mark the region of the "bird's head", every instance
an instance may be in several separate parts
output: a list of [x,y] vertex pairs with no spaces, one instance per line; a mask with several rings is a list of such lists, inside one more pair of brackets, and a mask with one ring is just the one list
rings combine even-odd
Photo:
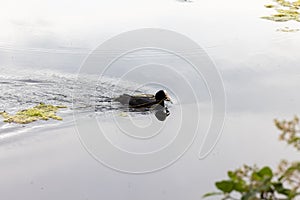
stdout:
[[163,100],[168,101],[172,102],[170,98],[166,92],[165,90],[159,90],[155,95],[155,99],[158,101],[165,101]]

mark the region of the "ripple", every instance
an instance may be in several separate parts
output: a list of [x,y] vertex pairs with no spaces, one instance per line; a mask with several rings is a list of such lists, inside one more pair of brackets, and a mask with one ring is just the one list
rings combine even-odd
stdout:
[[[18,72],[4,75],[1,74],[0,91],[0,109],[12,114],[20,110],[32,107],[39,103],[42,103],[56,105],[63,105],[67,106],[69,111],[75,109],[83,113],[91,112],[102,113],[120,109],[119,104],[112,103],[112,98],[124,93],[129,93],[133,91],[134,83],[127,83],[115,85],[116,80],[113,78],[102,78],[101,82],[98,81],[98,77],[88,75],[80,80],[74,75],[59,73],[54,73],[40,74],[30,71],[27,73],[18,75]],[[0,133],[6,132],[12,132],[20,128],[16,125],[12,124],[8,125],[0,121]],[[65,112],[61,115],[64,119],[69,116],[72,116],[72,112]],[[35,122],[25,127],[31,128],[33,126],[41,125],[41,122]],[[75,89],[79,94],[74,93]]]

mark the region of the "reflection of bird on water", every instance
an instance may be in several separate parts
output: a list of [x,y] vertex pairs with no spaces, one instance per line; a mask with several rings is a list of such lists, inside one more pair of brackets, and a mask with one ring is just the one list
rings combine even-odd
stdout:
[[171,101],[167,94],[164,90],[160,90],[154,95],[150,94],[132,95],[124,94],[116,98],[115,97],[115,101],[119,102],[124,105],[128,105],[131,108],[149,108],[158,105],[164,107],[164,101]]
[[168,117],[170,113],[168,109],[166,108],[165,110],[161,109],[156,111],[155,114],[156,118],[160,121],[164,121],[167,117],[167,115]]
[[146,111],[150,109],[150,108],[155,110],[155,114],[156,118],[160,121],[164,121],[169,114],[170,114],[169,110],[165,106],[164,101],[170,101],[171,103],[171,100],[167,94],[164,90],[160,90],[154,95],[150,94],[132,95],[124,94],[114,99],[116,101],[131,108],[136,109],[140,111]]

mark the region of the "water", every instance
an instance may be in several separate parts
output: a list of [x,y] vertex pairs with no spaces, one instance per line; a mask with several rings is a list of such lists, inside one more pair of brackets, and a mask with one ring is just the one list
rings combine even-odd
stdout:
[[[42,101],[46,103],[67,105],[69,109],[58,111],[58,115],[65,119],[61,122],[52,120],[46,122],[40,121],[25,126],[0,122],[0,135],[7,135],[10,139],[1,140],[1,173],[2,181],[1,194],[8,199],[129,199],[133,200],[140,199],[172,199],[176,200],[189,199],[200,199],[205,192],[215,191],[214,182],[225,178],[227,170],[239,168],[243,163],[276,166],[280,159],[299,160],[299,153],[278,140],[278,132],[273,123],[273,118],[288,119],[299,113],[300,107],[299,45],[300,41],[299,33],[283,33],[275,30],[282,27],[299,28],[299,22],[276,23],[260,19],[261,16],[269,15],[271,11],[262,6],[272,2],[259,0],[247,1],[232,0],[226,1],[194,1],[186,4],[180,1],[142,1],[138,0],[128,1],[113,0],[74,4],[70,7],[69,2],[53,1],[39,5],[29,1],[13,3],[8,8],[0,22],[3,29],[1,33],[0,65],[0,109],[13,113],[21,109],[31,107]],[[209,156],[203,160],[198,159],[199,148],[203,138],[198,138],[186,154],[172,166],[159,172],[140,176],[118,173],[96,162],[82,147],[72,126],[65,129],[65,133],[50,130],[44,135],[34,131],[34,127],[40,126],[40,130],[49,130],[47,126],[60,127],[69,122],[73,125],[72,93],[75,88],[81,95],[75,95],[79,113],[86,117],[101,115],[99,119],[108,124],[107,129],[115,128],[110,116],[117,116],[121,123],[126,123],[127,118],[112,114],[117,107],[108,103],[107,98],[126,92],[135,92],[137,85],[131,81],[115,87],[116,91],[108,91],[116,79],[109,77],[101,84],[95,84],[99,80],[91,75],[78,81],[75,74],[90,51],[115,34],[143,27],[157,27],[169,29],[186,35],[203,46],[216,64],[223,79],[227,98],[227,116],[221,139]],[[127,136],[113,132],[109,137],[117,145],[132,151],[137,150],[146,151],[148,146],[122,140]],[[207,100],[207,93],[204,87],[199,87],[202,106],[201,115],[207,114],[203,110],[208,109]],[[149,115],[139,114],[135,115],[135,122],[141,126],[147,124]],[[154,149],[171,138],[173,132],[168,132],[163,140],[149,146]],[[177,103],[170,110],[171,114],[165,122],[173,121],[176,116]],[[158,86],[141,88],[141,92],[154,93]],[[181,81],[173,81],[172,85],[183,90]],[[144,56],[134,61],[138,63],[148,58]],[[172,59],[165,62],[177,64]],[[191,48],[186,54],[194,54]],[[17,133],[20,137],[9,137]],[[27,12],[35,7],[34,12]],[[48,11],[56,11],[54,15]],[[19,133],[20,129],[26,132]],[[171,80],[172,76],[166,76]]]
[[[0,94],[0,110],[12,114],[16,113],[17,111],[33,107],[40,103],[55,105],[64,105],[68,108],[59,110],[57,114],[64,118],[63,122],[53,120],[45,121],[38,121],[26,125],[10,124],[4,123],[1,116],[0,129],[0,133],[14,133],[17,131],[28,131],[32,128],[52,125],[56,125],[56,126],[72,122],[72,114],[74,109],[82,113],[91,113],[95,112],[100,114],[106,111],[116,110],[119,105],[111,101],[112,97],[116,97],[124,92],[128,93],[133,92],[132,85],[127,84],[123,84],[124,88],[115,88],[114,93],[110,93],[111,97],[107,95],[108,91],[114,79],[110,78],[102,79],[102,82],[97,85],[94,85],[97,77],[87,75],[84,79],[77,79],[76,75],[56,72],[37,72],[33,70],[13,70],[5,70],[0,76]],[[73,91],[80,92],[80,95],[76,95]]]
[[136,94],[156,92],[156,88],[140,87],[137,83],[128,81],[120,81],[118,78],[102,77],[100,81],[97,76],[89,75],[85,75],[78,78],[76,74],[72,74],[54,71],[35,71],[31,69],[24,70],[10,69],[5,71],[0,76],[0,94],[0,110],[8,113],[13,114],[21,110],[30,108],[42,103],[54,105],[65,105],[67,108],[59,110],[57,114],[63,118],[63,121],[50,120],[46,121],[41,120],[29,124],[23,125],[13,123],[9,124],[4,122],[1,116],[0,129],[0,137],[8,137],[14,135],[19,132],[27,132],[33,129],[46,129],[49,127],[56,127],[73,124],[73,113],[85,117],[95,115],[104,117],[113,111],[118,112],[113,114],[122,115],[128,118],[128,111],[132,115],[146,115],[153,111],[129,110],[125,107],[112,99],[124,93],[131,94]]

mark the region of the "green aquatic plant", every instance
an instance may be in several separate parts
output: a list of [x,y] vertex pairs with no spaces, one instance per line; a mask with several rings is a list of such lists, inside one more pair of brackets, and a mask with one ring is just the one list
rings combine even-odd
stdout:
[[0,115],[4,118],[4,122],[10,123],[27,124],[35,121],[42,120],[48,120],[51,118],[57,120],[62,120],[62,118],[56,115],[57,110],[61,108],[66,108],[66,106],[59,106],[49,105],[42,103],[40,103],[40,104],[31,108],[19,111],[14,115],[11,115],[5,112],[6,111],[0,112]]
[[300,29],[290,29],[289,27],[285,27],[283,28],[278,28],[277,31],[284,32],[296,32],[300,30]]
[[[244,166],[233,171],[227,171],[228,178],[224,180],[218,181],[214,184],[219,191],[206,194],[202,197],[206,197],[220,195],[222,199],[229,199],[234,200],[238,199],[245,200],[257,200],[261,199],[268,200],[276,200],[280,199],[291,200],[300,196],[300,162],[289,162],[283,159],[275,170],[268,166],[261,167],[245,165]],[[300,151],[300,138],[298,129],[299,123],[299,118],[295,116],[293,120],[288,121],[282,120],[284,121],[275,120],[275,125],[281,132],[280,139],[285,141]]]
[[261,18],[274,21],[279,22],[284,22],[294,20],[299,22],[300,20],[300,15],[299,10],[300,4],[300,0],[292,1],[294,2],[283,0],[274,0],[275,4],[274,5],[272,4],[265,5],[266,9],[267,8],[273,9],[277,12],[269,16],[264,16]]
[[[295,21],[300,22],[300,10],[299,12],[300,4],[300,0],[291,1],[285,0],[274,0],[274,4],[269,4],[265,5],[266,8],[275,10],[275,13],[268,16],[264,16],[260,18],[270,20],[272,21],[279,22]],[[283,29],[277,29],[277,31],[288,32],[295,32],[300,30],[298,29],[287,29],[286,27]]]

